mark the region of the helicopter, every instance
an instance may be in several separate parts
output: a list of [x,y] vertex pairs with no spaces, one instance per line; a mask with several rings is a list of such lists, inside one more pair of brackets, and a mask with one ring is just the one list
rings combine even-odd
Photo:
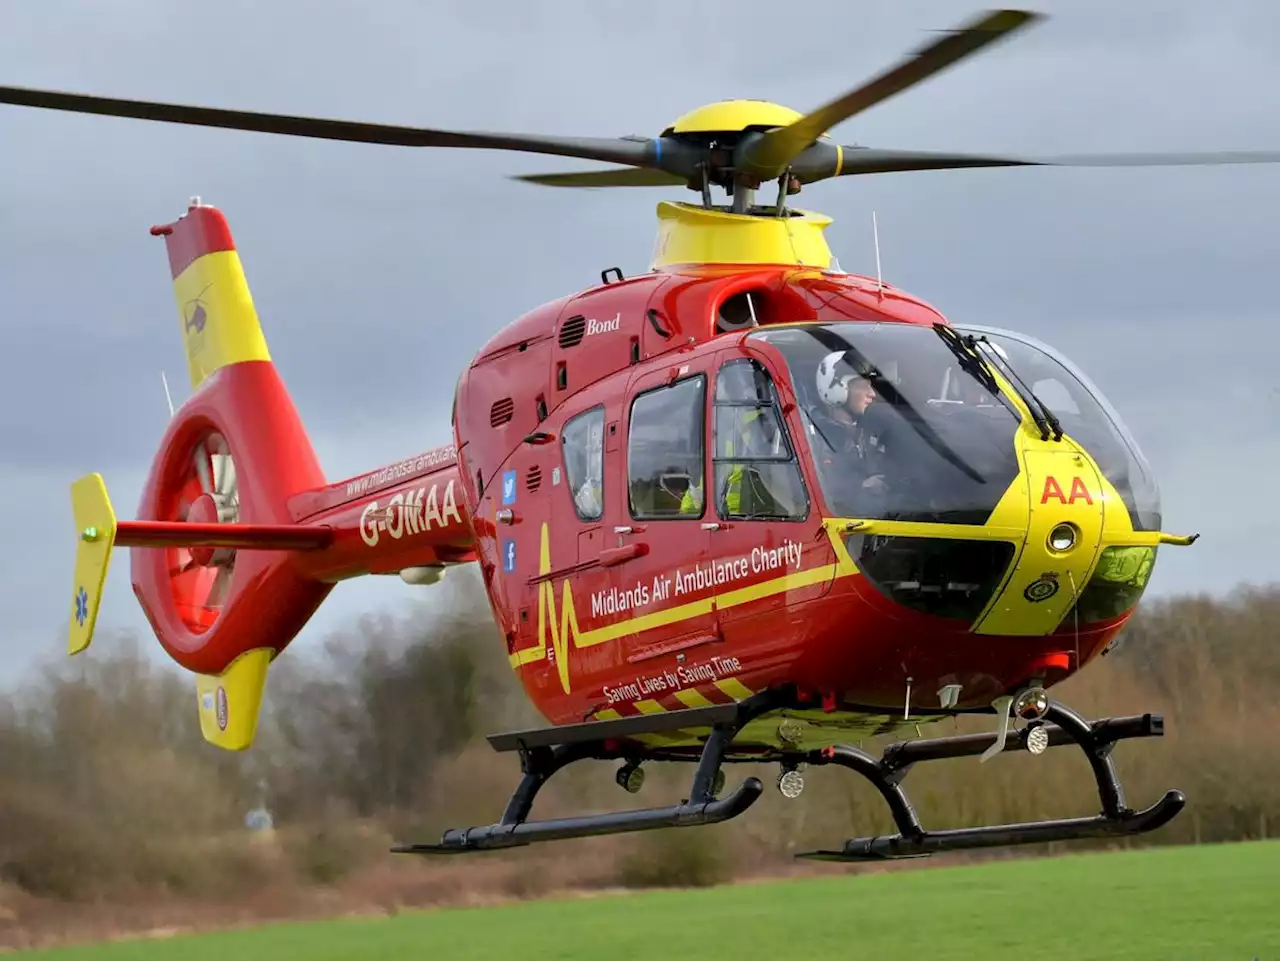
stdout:
[[[476,564],[513,670],[547,726],[490,735],[492,749],[518,755],[522,776],[494,824],[445,830],[438,843],[400,843],[393,851],[426,855],[470,853],[569,838],[721,823],[745,813],[765,791],[758,776],[725,791],[727,763],[777,764],[777,790],[795,799],[809,769],[835,765],[865,777],[886,800],[898,831],[797,856],[846,862],[1150,832],[1176,818],[1187,798],[1173,789],[1144,809],[1128,807],[1110,755],[1118,741],[1163,735],[1161,714],[1087,719],[1048,692],[1112,649],[1147,588],[1160,546],[1190,546],[1198,536],[1165,533],[1156,478],[1129,429],[1085,373],[1053,348],[1017,331],[952,323],[932,305],[880,279],[841,270],[824,237],[831,218],[788,203],[803,187],[840,176],[970,167],[1277,162],[1280,153],[1100,155],[1040,159],[882,149],[833,143],[829,129],[1043,18],[1025,10],[990,10],[945,33],[878,77],[806,114],[763,100],[722,100],[685,113],[656,137],[578,138],[401,127],[0,87],[0,102],[20,106],[384,145],[512,150],[614,163],[597,171],[523,175],[524,182],[557,187],[684,186],[701,202],[660,201],[650,269],[632,276],[610,267],[595,285],[531,309],[491,337],[456,381],[449,443],[345,480],[327,480],[267,345],[227,217],[195,197],[177,220],[150,228],[165,243],[192,391],[161,436],[134,520],[118,520],[101,474],[84,475],[70,489],[78,538],[68,643],[72,656],[90,647],[113,548],[130,548],[132,590],[165,653],[194,676],[202,737],[226,751],[252,747],[269,669],[340,581],[375,574],[431,586],[455,566]],[[924,827],[902,785],[911,766],[930,760],[1044,751],[1072,743],[1088,757],[1102,809],[1094,816],[939,830]],[[539,788],[564,767],[586,759],[615,762],[617,785],[635,795],[651,762],[692,764],[688,796],[676,804],[541,820],[530,817]],[[993,716],[988,733],[925,737],[920,728],[959,715]],[[851,742],[916,730],[876,756]],[[765,204],[756,192],[773,181],[778,198]]]

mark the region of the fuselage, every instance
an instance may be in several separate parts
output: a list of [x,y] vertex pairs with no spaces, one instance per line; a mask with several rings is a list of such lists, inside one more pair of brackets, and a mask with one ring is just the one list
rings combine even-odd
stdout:
[[[1024,683],[1055,684],[1089,662],[1122,628],[1148,577],[1158,541],[1159,504],[1147,466],[1106,404],[1066,366],[1055,371],[1082,416],[1059,415],[1069,429],[1047,440],[1016,392],[1002,381],[1008,403],[987,409],[976,433],[954,417],[963,365],[932,327],[945,319],[932,307],[876,280],[808,267],[675,268],[604,285],[538,308],[505,330],[482,350],[458,383],[454,421],[459,468],[485,585],[512,663],[531,699],[553,724],[733,701],[782,682],[798,684],[821,716],[867,733],[949,710],[980,709]],[[821,412],[808,362],[844,338],[885,358],[898,351],[896,407],[918,403],[952,432],[949,449],[980,460],[978,481],[950,484],[937,453],[912,456],[934,493],[868,507],[840,493],[844,465],[819,456],[814,425]],[[783,428],[771,455],[751,461],[727,439],[748,408]],[[734,470],[740,487],[744,470],[772,499],[768,510],[725,502],[724,489]],[[1015,369],[1059,362],[1031,342],[996,341],[1013,350]],[[717,332],[721,310],[741,318],[744,293],[751,293],[747,328]],[[750,404],[731,394],[744,372],[763,386]],[[908,384],[911,364],[943,381]],[[1047,539],[1069,528],[1074,542],[1055,552]]]

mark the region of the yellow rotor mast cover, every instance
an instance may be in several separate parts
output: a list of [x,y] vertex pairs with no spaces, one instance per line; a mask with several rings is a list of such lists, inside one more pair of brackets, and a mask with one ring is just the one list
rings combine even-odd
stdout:
[[[657,205],[658,228],[650,269],[693,264],[782,264],[828,268],[833,258],[824,234],[833,219],[820,213],[789,208],[785,217],[738,213],[665,200]],[[739,134],[745,131],[787,127],[804,116],[798,111],[766,100],[737,99],[711,103],[685,113],[663,131],[663,137],[675,134]]]

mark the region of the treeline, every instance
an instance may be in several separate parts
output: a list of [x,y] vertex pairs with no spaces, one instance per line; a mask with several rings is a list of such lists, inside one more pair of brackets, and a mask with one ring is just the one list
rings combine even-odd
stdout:
[[[533,893],[551,888],[711,883],[749,872],[795,869],[791,853],[892,828],[883,804],[872,789],[847,771],[810,770],[803,796],[789,802],[772,790],[742,819],[712,828],[566,842],[480,857],[427,862],[387,852],[396,840],[437,840],[442,827],[490,822],[499,815],[519,772],[516,758],[491,752],[483,734],[537,722],[510,670],[477,580],[453,576],[444,612],[368,619],[314,651],[293,648],[273,666],[258,742],[250,752],[232,756],[201,741],[192,682],[140,648],[141,640],[103,635],[90,653],[56,663],[0,701],[0,940],[52,903],[65,921],[73,906],[175,903],[256,905],[258,912],[290,913],[306,892],[329,892],[321,910],[335,910],[338,897],[390,907]],[[1145,844],[1241,840],[1280,831],[1280,709],[1273,694],[1280,682],[1280,585],[1240,590],[1225,598],[1183,597],[1148,603],[1127,630],[1121,648],[1053,692],[1089,717],[1161,711],[1167,719],[1164,739],[1120,743],[1114,754],[1132,807],[1144,807],[1172,786],[1186,791],[1189,809]],[[1063,748],[1039,757],[1011,753],[981,766],[975,759],[941,762],[912,771],[907,783],[927,826],[940,827],[1097,812],[1091,775],[1080,752]],[[685,795],[687,769],[652,771],[638,799],[616,787],[611,764],[587,764],[552,781],[534,810],[543,815],[665,803]],[[247,815],[265,808],[275,825],[272,830],[249,830]],[[732,766],[729,782],[755,772],[770,786],[775,772]],[[982,729],[977,720],[927,731]]]

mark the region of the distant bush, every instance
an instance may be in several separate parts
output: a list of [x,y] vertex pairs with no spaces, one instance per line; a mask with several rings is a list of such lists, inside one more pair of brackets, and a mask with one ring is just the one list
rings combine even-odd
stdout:
[[621,857],[618,871],[619,884],[630,888],[691,888],[712,886],[730,881],[733,876],[733,864],[714,829],[693,827],[666,829],[647,833],[636,838],[639,843]]

